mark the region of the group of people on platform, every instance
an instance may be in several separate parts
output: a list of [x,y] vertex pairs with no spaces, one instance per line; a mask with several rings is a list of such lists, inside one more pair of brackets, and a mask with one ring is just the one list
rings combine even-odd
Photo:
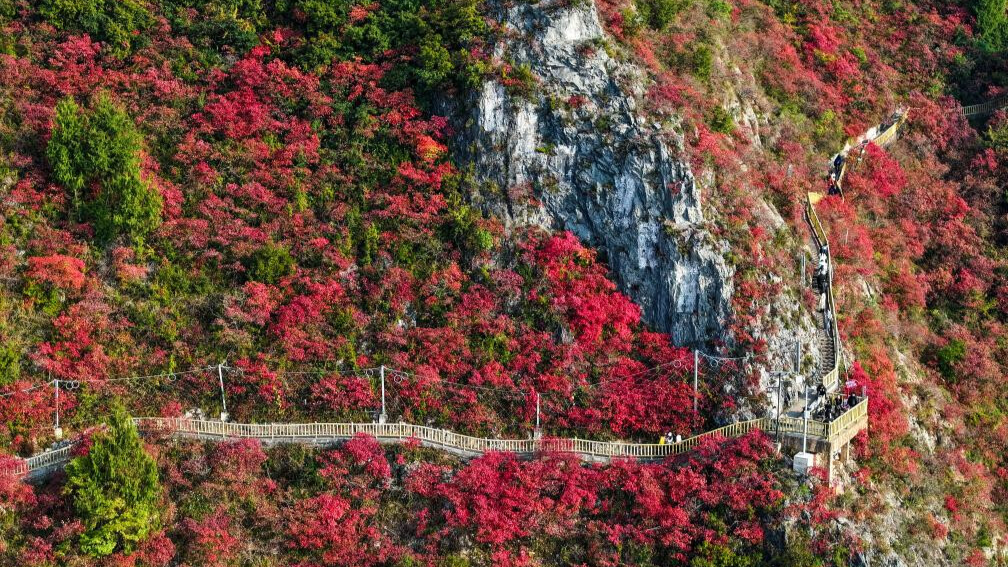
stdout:
[[827,397],[827,392],[824,384],[819,384],[817,388],[817,399],[822,399],[823,401],[814,411],[810,417],[818,421],[822,421],[828,423],[836,419],[859,403],[863,397],[859,397],[856,392],[857,383],[849,382],[845,386],[843,392],[838,393],[836,396]]

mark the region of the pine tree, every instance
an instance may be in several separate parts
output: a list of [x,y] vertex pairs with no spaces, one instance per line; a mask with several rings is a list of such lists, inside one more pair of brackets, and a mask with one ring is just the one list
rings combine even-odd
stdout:
[[1006,0],[978,0],[976,5],[977,21],[979,30],[978,41],[981,48],[989,52],[996,52],[1003,51],[1008,45],[1008,17],[1006,17]]
[[87,454],[76,458],[67,467],[67,492],[72,498],[74,508],[84,527],[79,542],[82,551],[90,556],[103,557],[117,551],[131,552],[160,522],[158,503],[161,492],[156,463],[144,450],[135,425],[121,408],[114,412],[107,429],[94,435],[92,446]]
[[[142,179],[140,168],[141,135],[130,117],[106,95],[99,95],[91,111],[85,114],[70,97],[57,104],[52,135],[47,148],[47,155],[55,180],[71,192],[75,215],[80,217],[81,209],[94,224],[97,233],[104,240],[111,240],[123,233],[138,242],[159,225],[163,204],[161,194]],[[85,203],[81,192],[93,184],[98,186],[97,194]]]

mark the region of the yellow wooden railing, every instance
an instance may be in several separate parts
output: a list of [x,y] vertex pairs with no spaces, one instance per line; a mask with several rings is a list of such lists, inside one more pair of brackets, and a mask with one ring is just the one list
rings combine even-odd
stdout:
[[868,414],[868,399],[865,397],[851,408],[831,422],[827,424],[826,433],[825,437],[833,444],[838,438],[852,427],[862,428],[861,426],[866,423]]
[[839,384],[839,375],[840,345],[837,321],[837,313],[834,300],[832,282],[833,266],[832,251],[829,247],[825,231],[816,213],[814,206],[824,196],[819,193],[808,193],[806,207],[806,217],[812,229],[814,238],[819,249],[825,246],[827,251],[827,264],[829,268],[827,272],[826,292],[826,301],[825,308],[833,313],[831,328],[833,355],[833,365],[822,377],[822,384],[830,391],[834,390]]
[[898,134],[899,130],[905,122],[908,115],[908,111],[901,111],[898,115],[895,121],[885,130],[874,137],[871,141],[877,145],[883,147],[894,141]]

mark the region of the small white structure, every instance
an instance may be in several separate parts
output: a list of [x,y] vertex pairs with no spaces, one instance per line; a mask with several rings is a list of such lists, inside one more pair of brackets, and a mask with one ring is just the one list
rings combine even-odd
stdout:
[[803,474],[809,474],[810,469],[814,467],[814,454],[805,452],[799,452],[794,456],[793,465],[793,469],[796,473]]

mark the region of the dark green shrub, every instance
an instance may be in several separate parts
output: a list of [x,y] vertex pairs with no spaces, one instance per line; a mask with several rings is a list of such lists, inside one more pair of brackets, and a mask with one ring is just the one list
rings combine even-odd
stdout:
[[318,0],[278,0],[275,5],[276,11],[307,31],[307,41],[298,56],[299,63],[310,70],[336,61],[359,57],[367,61],[379,60],[389,49],[416,54],[403,60],[386,74],[385,80],[392,88],[411,88],[423,99],[443,87],[468,88],[474,86],[483,73],[482,66],[468,54],[473,42],[486,33],[486,23],[480,14],[476,0],[388,0],[378,4],[378,8],[362,19],[351,21],[348,14],[351,4]]
[[281,279],[293,273],[295,262],[287,248],[277,244],[270,243],[257,251],[253,254],[249,268],[249,279],[268,284],[275,284]]
[[637,9],[643,21],[654,30],[661,31],[668,27],[668,26],[676,16],[690,5],[690,0],[643,0],[637,4]]
[[761,564],[760,558],[752,555],[741,554],[727,545],[721,545],[708,542],[702,542],[697,549],[697,554],[689,563],[690,567],[754,567]]
[[721,19],[726,20],[732,14],[732,6],[725,0],[711,0],[707,8],[707,12],[708,16],[714,19]]
[[121,57],[127,55],[146,34],[133,32],[142,32],[150,27],[154,22],[153,17],[140,0],[41,0],[38,5],[39,12],[44,19],[60,30],[86,32],[94,39],[104,42],[113,54]]
[[982,50],[989,52],[999,52],[1005,50],[1008,45],[1008,15],[1006,15],[1006,8],[1008,4],[1005,0],[978,0],[975,7],[978,26],[977,43]]
[[160,524],[160,510],[158,506],[161,490],[155,462],[144,450],[135,426],[123,409],[114,411],[106,429],[95,434],[88,453],[72,460],[66,467],[67,480],[65,489],[72,499],[75,513],[81,521],[84,530],[79,539],[80,548],[85,554],[96,557],[108,556],[116,551],[131,552]]
[[709,115],[708,121],[712,130],[724,134],[731,134],[735,128],[735,123],[733,118],[730,113],[726,111],[721,105],[713,107]]
[[0,341],[0,386],[5,386],[10,384],[19,379],[21,371],[21,354],[17,346],[8,338],[5,338]]
[[956,366],[965,359],[966,353],[966,346],[964,342],[960,340],[951,340],[945,346],[940,348],[935,351],[935,360],[939,373],[947,380],[954,381],[956,377]]
[[706,44],[701,44],[696,46],[691,55],[691,71],[697,78],[705,82],[709,81],[712,72],[713,62],[712,52]]

